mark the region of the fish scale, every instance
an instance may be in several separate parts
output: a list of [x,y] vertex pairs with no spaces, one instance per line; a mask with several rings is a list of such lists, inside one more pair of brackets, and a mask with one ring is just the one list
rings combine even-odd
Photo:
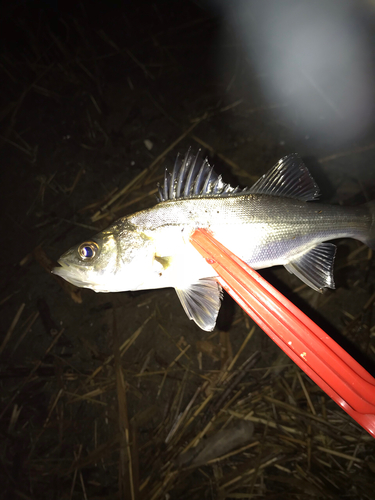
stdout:
[[159,203],[154,207],[120,219],[88,241],[72,248],[59,259],[59,266],[53,272],[74,284],[100,292],[109,292],[174,287],[189,318],[194,320],[202,329],[209,331],[214,328],[223,293],[211,267],[192,246],[188,238],[196,228],[209,229],[215,238],[254,269],[282,265],[315,290],[320,291],[327,287],[334,288],[333,269],[336,246],[328,241],[339,238],[355,238],[375,248],[375,206],[373,202],[357,207],[343,207],[318,203],[319,188],[298,155],[292,154],[283,158],[251,187],[240,190],[224,183],[205,159],[193,155],[189,150],[184,157],[177,157],[172,173],[166,171],[163,186],[159,186]]
[[[291,256],[303,253],[307,246],[312,247],[317,243],[338,238],[355,238],[365,242],[371,229],[372,217],[366,206],[353,208],[320,204],[315,202],[307,203],[287,198],[283,199],[266,195],[240,195],[224,199],[203,197],[194,199],[163,202],[153,208],[134,215],[129,220],[145,232],[159,231],[166,226],[180,226],[185,230],[192,231],[200,226],[210,229],[215,237],[253,268],[258,269],[275,265],[283,265],[289,261]],[[258,260],[260,255],[264,260]]]

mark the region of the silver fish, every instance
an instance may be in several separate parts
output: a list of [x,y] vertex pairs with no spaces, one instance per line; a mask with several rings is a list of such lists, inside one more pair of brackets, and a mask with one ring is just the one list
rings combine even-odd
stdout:
[[71,248],[58,261],[61,267],[56,267],[53,272],[75,285],[92,289],[97,292],[113,292],[174,287],[188,317],[196,322],[203,330],[212,331],[215,325],[223,290],[215,279],[215,271],[188,241],[195,228],[208,228],[214,237],[253,268],[258,269],[281,265],[316,291],[320,291],[326,287],[334,288],[333,268],[336,246],[325,241],[340,238],[355,238],[375,249],[375,204],[371,203],[354,208],[320,204],[314,201],[319,197],[319,189],[298,154],[292,154],[283,158],[250,188],[243,190],[233,188],[214,173],[207,160],[193,155],[189,150],[183,158],[177,157],[172,174],[166,170],[163,186],[159,186],[159,203],[152,208],[121,218],[91,239]]

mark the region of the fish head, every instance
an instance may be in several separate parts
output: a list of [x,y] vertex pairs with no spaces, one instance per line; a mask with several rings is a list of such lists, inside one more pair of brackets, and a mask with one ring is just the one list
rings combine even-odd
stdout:
[[143,283],[150,278],[151,273],[155,274],[154,251],[153,239],[147,236],[134,225],[120,220],[105,230],[97,234],[92,238],[71,248],[60,257],[58,261],[59,267],[55,267],[52,272],[78,287],[88,288],[98,292],[113,292],[144,289]]

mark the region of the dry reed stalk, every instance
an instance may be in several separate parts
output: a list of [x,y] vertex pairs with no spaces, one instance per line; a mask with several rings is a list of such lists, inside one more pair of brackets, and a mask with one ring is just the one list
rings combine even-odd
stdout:
[[11,355],[12,357],[19,346],[31,329],[36,320],[38,319],[39,315],[39,311],[35,311],[37,312],[32,313],[29,318],[28,317],[27,323],[23,331],[17,340],[12,350]]
[[139,66],[146,76],[153,80],[155,79],[153,75],[148,71],[145,65],[138,60],[130,50],[126,48],[122,49],[120,49],[116,43],[111,39],[108,36],[104,31],[103,29],[99,29],[97,33],[103,40],[111,46],[119,53],[125,53]]
[[188,135],[192,132],[191,131],[201,122],[197,122],[192,125],[186,130],[161,153],[158,157],[154,159],[152,163],[139,174],[123,188],[119,191],[98,211],[93,215],[91,219],[93,222],[99,220],[105,216],[104,211],[106,211],[115,201],[126,193],[145,177],[165,156],[179,143]]
[[168,373],[168,370],[174,366],[178,361],[187,351],[192,346],[188,345],[176,356],[176,357],[169,365],[166,369],[161,383],[158,390],[157,397],[159,397],[166,378]]
[[63,328],[55,337],[50,345],[45,352],[41,359],[36,363],[32,369],[29,374],[19,387],[14,393],[8,403],[4,408],[0,415],[0,420],[4,415],[10,406],[13,402],[18,396],[27,383],[31,380],[34,374],[42,364],[43,360],[49,353],[58,341],[63,333],[65,329]]
[[39,440],[43,434],[49,422],[50,422],[51,416],[60,398],[63,394],[63,389],[60,389],[57,394],[54,400],[48,413],[48,415],[40,431],[37,435],[34,441],[28,456],[28,460],[31,460],[30,459],[33,454],[37,444]]
[[258,177],[250,174],[246,171],[240,168],[235,162],[224,155],[218,152],[211,146],[206,142],[201,139],[195,135],[192,135],[192,139],[202,146],[207,150],[213,155],[215,155],[220,158],[220,159],[231,167],[235,173],[235,174],[240,176],[245,177],[251,180],[251,182],[255,182],[258,178]]
[[[78,469],[76,468],[75,467],[73,475],[72,484],[70,492],[70,500],[72,500],[73,494],[75,488],[76,478],[78,473]],[[82,451],[82,445],[80,445],[77,454],[74,450],[74,459],[76,463],[79,459]]]
[[127,389],[125,382],[121,364],[121,358],[120,345],[117,328],[115,309],[113,309],[113,328],[112,332],[113,336],[114,364],[116,380],[116,389],[118,404],[118,420],[120,435],[119,479],[119,497],[121,498],[130,496],[131,500],[136,500],[138,497],[139,486],[138,481],[139,473],[134,468],[133,460],[134,444],[130,445],[130,436],[132,432],[129,421],[127,399],[126,395]]
[[57,275],[51,274],[52,269],[58,264],[49,258],[41,246],[39,246],[34,249],[33,254],[35,259],[53,278],[67,294],[71,297],[74,302],[78,303],[82,303],[82,290],[79,288],[71,284]]
[[316,412],[311,400],[311,399],[305,384],[304,383],[301,374],[299,370],[297,370],[296,373],[299,381],[304,393],[309,406],[312,414],[315,416],[316,416]]
[[117,205],[111,210],[115,213],[116,213],[123,209],[133,205],[141,201],[158,193],[158,189],[156,188],[155,188],[145,194],[138,197],[125,203]]
[[226,371],[226,376],[232,369],[236,363],[240,355],[243,351],[255,332],[256,326],[254,325],[250,331],[242,344],[240,348],[230,363]]
[[[154,316],[154,311],[131,336],[123,342],[123,344],[119,347],[121,358],[135,341],[143,330],[143,329],[147,324]],[[88,377],[87,382],[88,383],[100,373],[104,368],[106,366],[114,360],[114,355],[110,355],[102,365],[95,369],[93,373]]]
[[9,423],[8,428],[8,433],[13,433],[18,419],[20,414],[22,410],[22,406],[18,407],[18,406],[16,403],[13,408]]
[[105,203],[114,196],[114,194],[118,191],[118,187],[116,187],[113,189],[104,196],[101,199],[87,205],[78,211],[78,215],[79,214],[95,209],[99,207],[104,203]]
[[110,382],[99,388],[93,390],[89,392],[82,395],[78,395],[74,393],[71,393],[67,391],[64,391],[66,396],[70,396],[73,398],[67,404],[72,404],[76,403],[80,401],[85,401],[98,404],[103,406],[107,406],[106,402],[95,399],[96,397],[104,394],[108,391],[113,389],[114,385],[114,382]]
[[375,148],[375,143],[371,143],[371,144],[365,146],[361,146],[353,149],[340,152],[323,157],[318,159],[319,163],[326,163],[330,161],[349,156],[356,154],[357,154],[371,150]]
[[13,332],[20,318],[25,307],[25,303],[22,303],[19,308],[7,332],[1,344],[0,349],[0,354],[3,352],[12,335]]

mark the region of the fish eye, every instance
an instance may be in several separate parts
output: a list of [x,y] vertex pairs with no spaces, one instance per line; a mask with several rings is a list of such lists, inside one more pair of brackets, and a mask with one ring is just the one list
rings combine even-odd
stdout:
[[97,243],[93,242],[87,242],[83,243],[79,246],[78,251],[80,258],[84,260],[91,260],[95,257],[99,250],[99,247]]

